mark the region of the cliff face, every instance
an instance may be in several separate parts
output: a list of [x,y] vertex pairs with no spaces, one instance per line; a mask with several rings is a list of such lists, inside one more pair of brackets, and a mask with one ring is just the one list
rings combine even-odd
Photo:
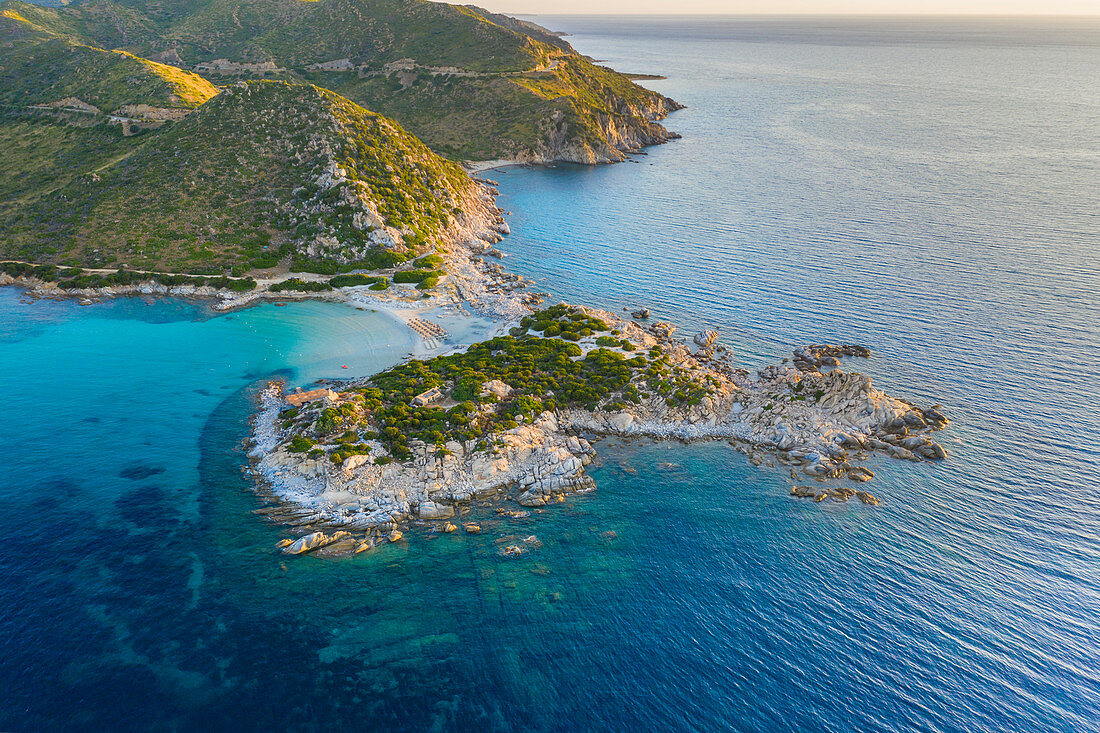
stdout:
[[659,122],[683,106],[658,92],[639,86],[617,72],[594,64],[582,57],[574,56],[562,60],[544,75],[516,80],[518,84],[556,108],[544,127],[544,137],[518,158],[531,162],[566,162],[593,164],[618,162],[646,146],[660,144],[680,137],[666,128]]
[[646,107],[630,107],[630,114],[597,114],[591,118],[589,130],[582,130],[578,135],[571,135],[567,124],[555,135],[533,156],[537,162],[547,163],[560,161],[591,165],[620,162],[630,154],[639,152],[644,147],[663,143],[680,138],[679,134],[670,131],[656,121],[664,119],[670,112],[683,107],[670,100],[663,98]]

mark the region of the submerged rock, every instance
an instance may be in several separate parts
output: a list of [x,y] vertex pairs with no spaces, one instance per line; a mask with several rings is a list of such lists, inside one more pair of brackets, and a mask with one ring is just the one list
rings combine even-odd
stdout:
[[816,502],[821,502],[828,498],[838,502],[846,502],[850,498],[854,496],[858,498],[865,504],[877,506],[880,502],[877,498],[866,492],[847,487],[817,488],[802,485],[792,487],[790,495],[800,498],[809,498]]
[[284,547],[283,551],[285,554],[296,555],[316,550],[351,536],[347,531],[339,530],[330,535],[320,531],[314,532],[298,539],[290,544]]
[[874,477],[874,473],[865,467],[859,466],[853,466],[848,470],[847,477],[851,480],[859,482],[865,482],[869,481]]
[[880,500],[867,492],[861,491],[856,491],[856,496],[865,504],[876,506],[880,504]]

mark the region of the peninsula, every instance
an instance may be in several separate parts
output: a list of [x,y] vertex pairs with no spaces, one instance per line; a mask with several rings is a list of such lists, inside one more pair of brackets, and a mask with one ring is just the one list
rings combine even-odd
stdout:
[[542,307],[544,296],[501,266],[498,245],[509,232],[494,183],[469,174],[510,163],[611,163],[677,136],[659,123],[681,105],[578,53],[557,34],[534,24],[476,8],[415,0],[213,0],[165,4],[144,0],[88,0],[54,8],[8,0],[0,4],[0,139],[6,152],[6,174],[0,181],[0,284],[25,287],[31,297],[97,299],[138,294],[215,298],[217,309],[240,308],[262,300],[329,299],[389,313],[418,334],[415,359],[379,374],[296,392],[275,381],[262,390],[253,424],[251,457],[257,488],[274,501],[263,513],[297,530],[281,544],[283,553],[353,554],[396,539],[413,523],[444,531],[480,531],[471,509],[521,514],[594,487],[586,472],[598,435],[730,442],[756,463],[789,465],[795,497],[879,503],[860,486],[874,475],[864,464],[874,451],[911,461],[943,459],[946,452],[929,436],[948,422],[937,406],[921,408],[876,390],[866,376],[840,370],[840,358],[868,356],[861,346],[813,345],[751,376],[707,330],[686,341],[643,309],[626,316],[577,305]]
[[[506,334],[427,360],[416,359],[372,377],[287,394],[279,381],[263,389],[253,431],[254,474],[260,488],[278,503],[263,513],[304,533],[279,543],[285,553],[355,554],[401,538],[409,524],[427,524],[439,531],[482,531],[470,511],[489,509],[515,516],[595,487],[584,469],[596,453],[591,441],[600,435],[689,440],[728,440],[757,464],[778,462],[790,466],[792,495],[820,501],[857,499],[874,506],[880,501],[858,486],[874,476],[863,464],[874,451],[909,461],[940,460],[947,454],[929,435],[948,423],[938,406],[921,408],[875,389],[867,376],[838,369],[840,357],[870,355],[863,347],[819,345],[797,349],[791,363],[767,367],[754,376],[735,366],[713,331],[700,332],[689,342],[675,337],[675,328],[664,322],[648,324],[597,309],[561,304],[525,315]],[[523,553],[523,545],[508,545],[502,552]]]

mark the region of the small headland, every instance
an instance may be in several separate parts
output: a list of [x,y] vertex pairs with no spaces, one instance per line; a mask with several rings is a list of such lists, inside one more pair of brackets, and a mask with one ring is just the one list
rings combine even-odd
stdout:
[[402,538],[413,525],[446,532],[472,524],[471,511],[493,507],[503,513],[532,511],[596,487],[585,471],[603,435],[666,440],[724,440],[748,455],[753,463],[790,466],[794,496],[844,501],[852,497],[872,506],[880,500],[859,487],[875,475],[864,464],[876,453],[908,461],[941,460],[947,453],[930,436],[948,422],[937,407],[921,408],[876,389],[865,375],[836,368],[840,358],[868,356],[870,351],[855,345],[812,345],[796,350],[792,364],[771,365],[753,375],[736,365],[713,331],[703,331],[687,341],[665,322],[643,323],[598,309],[561,304],[525,315],[505,334],[435,358],[413,360],[371,377],[332,384],[311,392],[286,392],[283,383],[273,382],[260,394],[251,452],[256,483],[273,502],[263,513],[303,534],[283,541],[281,550],[293,555],[323,549],[333,555],[356,553]]

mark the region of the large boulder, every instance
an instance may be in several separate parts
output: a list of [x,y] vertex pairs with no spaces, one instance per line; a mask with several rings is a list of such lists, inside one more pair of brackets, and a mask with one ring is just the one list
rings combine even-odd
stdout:
[[500,399],[508,398],[513,392],[513,388],[502,381],[494,379],[484,383],[481,390],[481,396],[493,395]]
[[624,432],[630,429],[634,422],[634,416],[625,412],[620,412],[613,415],[608,418],[608,425],[610,429],[619,432]]
[[711,330],[704,330],[694,336],[693,340],[695,344],[705,350],[710,349],[717,339],[719,334],[715,331]]
[[297,555],[313,551],[349,537],[350,533],[343,531],[337,531],[330,535],[327,534],[322,531],[318,531],[300,538],[282,549],[285,554]]
[[349,473],[369,462],[371,460],[369,455],[362,454],[360,455],[352,455],[344,459],[341,465],[345,472]]
[[444,504],[428,501],[430,502],[423,502],[419,505],[418,512],[419,517],[424,520],[445,519],[452,517],[455,513],[454,507],[448,504]]

